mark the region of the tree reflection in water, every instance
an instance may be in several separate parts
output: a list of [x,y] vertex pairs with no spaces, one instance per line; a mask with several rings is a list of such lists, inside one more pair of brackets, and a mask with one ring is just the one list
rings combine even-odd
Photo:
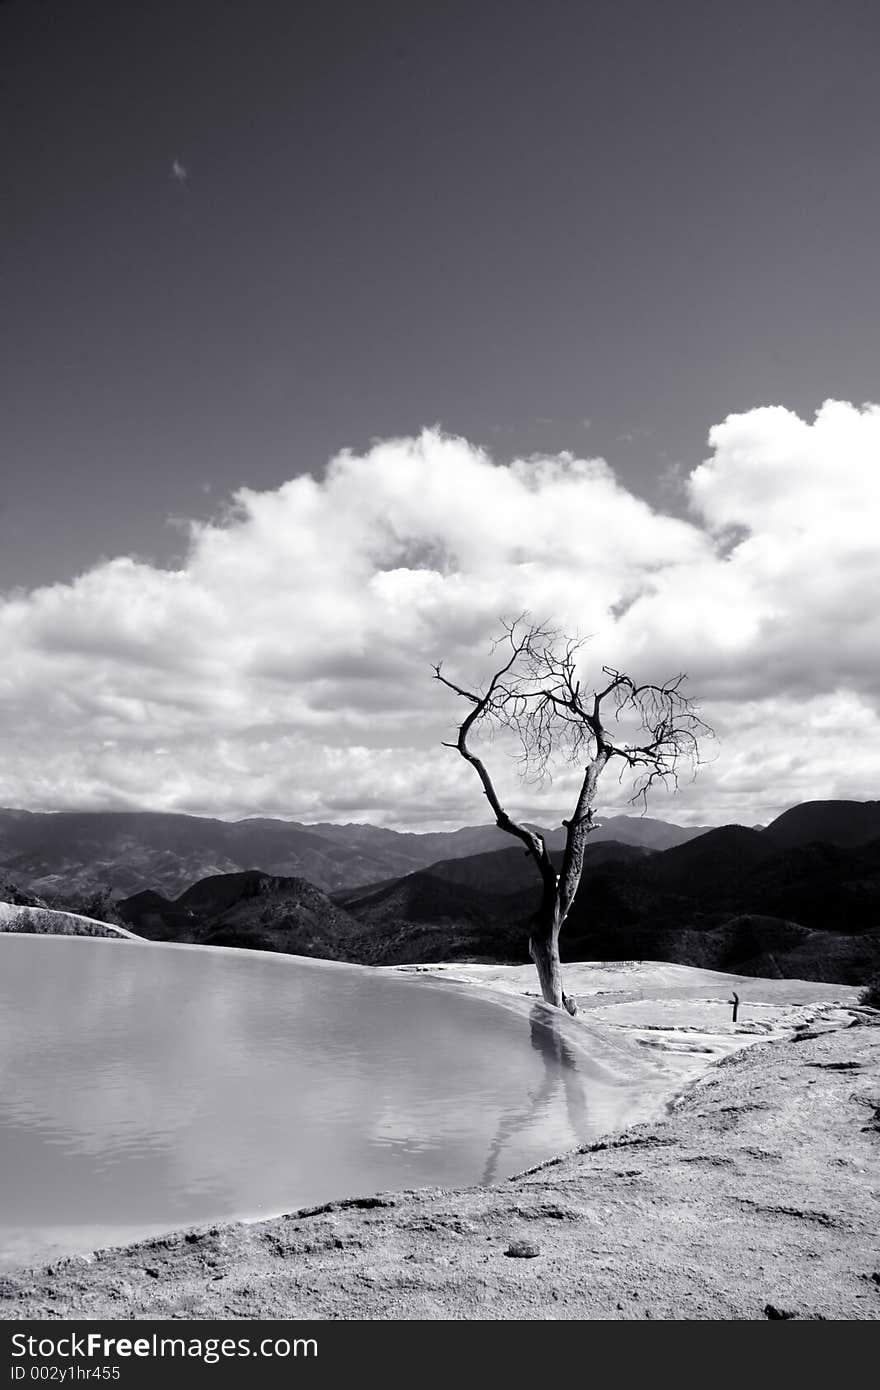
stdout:
[[494,1182],[502,1150],[512,1137],[540,1120],[562,1088],[569,1122],[576,1144],[587,1134],[588,1111],[580,1061],[577,1052],[565,1035],[568,1028],[577,1026],[548,1006],[536,1003],[529,1013],[530,1044],[540,1055],[544,1063],[544,1078],[532,1092],[523,1108],[502,1118],[488,1155],[482,1178],[484,1184]]

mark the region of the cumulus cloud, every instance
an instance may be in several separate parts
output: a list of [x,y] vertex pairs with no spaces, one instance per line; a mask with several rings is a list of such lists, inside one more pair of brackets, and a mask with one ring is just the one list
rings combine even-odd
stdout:
[[[656,813],[694,819],[761,821],[793,801],[815,796],[872,794],[880,767],[878,728],[880,551],[873,533],[880,510],[880,409],[827,401],[811,423],[778,406],[731,415],[709,433],[710,455],[686,478],[689,518],[666,515],[623,487],[606,461],[563,454],[496,464],[483,449],[437,430],[377,443],[363,456],[346,450],[315,475],[304,474],[267,493],[241,488],[223,516],[190,526],[188,555],[181,570],[164,570],[124,557],[101,563],[74,581],[0,598],[0,803],[33,807],[144,806],[226,815],[275,814],[305,819],[364,819],[414,827],[480,820],[483,806],[468,769],[439,745],[458,711],[429,675],[439,657],[468,680],[486,672],[499,617],[526,610],[586,636],[585,679],[609,662],[650,680],[685,670],[720,738],[712,763],[675,803],[655,800]],[[506,760],[501,780],[516,809],[552,819],[566,809],[570,778],[523,790]],[[625,810],[627,788],[610,783],[604,809]]]

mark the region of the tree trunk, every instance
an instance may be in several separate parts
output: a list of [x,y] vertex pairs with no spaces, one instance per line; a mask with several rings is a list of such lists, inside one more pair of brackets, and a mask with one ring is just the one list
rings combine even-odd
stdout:
[[536,966],[544,999],[547,1003],[564,1008],[573,1016],[577,1011],[574,1001],[563,992],[558,944],[560,931],[572,905],[580,882],[587,839],[593,827],[592,808],[599,777],[610,755],[606,746],[601,741],[596,755],[586,767],[574,815],[563,823],[567,833],[560,874],[556,875],[547,855],[547,871],[542,870],[544,881],[544,894],[536,925],[529,944],[530,955]]
[[559,935],[562,923],[558,897],[554,894],[553,898],[543,903],[529,942],[529,954],[536,967],[544,1001],[558,1008],[564,1008],[573,1015],[576,1011],[574,1001],[563,992],[559,950]]

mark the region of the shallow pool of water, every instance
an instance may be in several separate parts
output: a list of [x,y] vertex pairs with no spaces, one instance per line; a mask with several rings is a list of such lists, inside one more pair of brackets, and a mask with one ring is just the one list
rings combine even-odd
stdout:
[[619,1056],[582,1046],[579,1025],[523,1000],[500,1005],[462,987],[279,955],[98,940],[0,936],[0,1258],[6,1265],[127,1240],[184,1225],[273,1214],[338,1197],[431,1184],[451,1185],[494,1181],[613,1128],[633,1101]]

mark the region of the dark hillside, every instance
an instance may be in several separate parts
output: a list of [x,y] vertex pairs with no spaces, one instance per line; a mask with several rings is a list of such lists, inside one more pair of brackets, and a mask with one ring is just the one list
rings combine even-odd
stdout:
[[648,880],[672,892],[695,896],[727,890],[774,855],[775,849],[764,837],[763,832],[738,825],[729,825],[713,829],[695,839],[654,856],[644,875]]
[[880,801],[817,800],[803,803],[784,812],[766,827],[763,833],[781,847],[793,847],[815,842],[843,845],[859,845],[880,838]]
[[167,940],[285,952],[339,960],[358,959],[353,943],[363,930],[353,918],[330,902],[324,893],[303,879],[272,876],[256,871],[214,876],[199,883],[172,902],[155,893],[140,894],[116,904],[120,916],[130,929],[153,940]]

